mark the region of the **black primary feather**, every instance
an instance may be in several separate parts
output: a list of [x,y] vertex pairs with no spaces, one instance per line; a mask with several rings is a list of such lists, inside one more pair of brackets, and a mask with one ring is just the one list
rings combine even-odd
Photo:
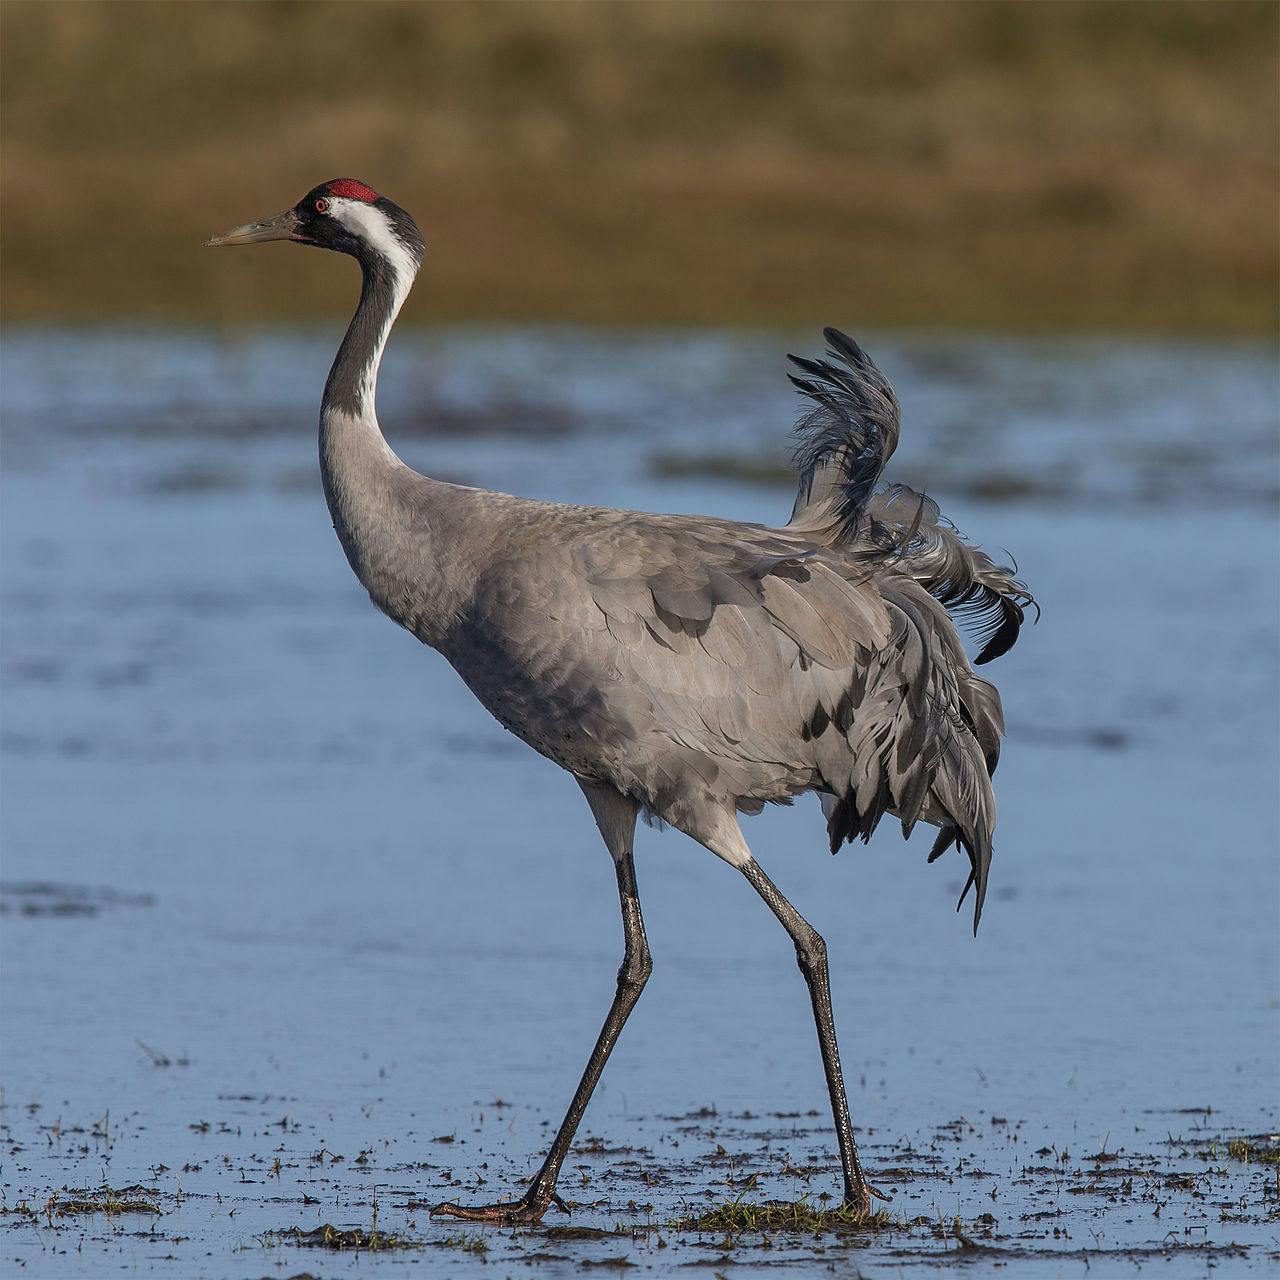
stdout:
[[1017,639],[1028,608],[1034,609],[1038,619],[1039,607],[1025,585],[1016,575],[1016,566],[1000,565],[979,548],[969,543],[941,513],[935,501],[904,485],[892,484],[872,496],[866,507],[867,520],[884,530],[888,541],[898,545],[898,567],[921,583],[952,615],[957,615],[982,645],[974,665],[984,664],[1006,653]]

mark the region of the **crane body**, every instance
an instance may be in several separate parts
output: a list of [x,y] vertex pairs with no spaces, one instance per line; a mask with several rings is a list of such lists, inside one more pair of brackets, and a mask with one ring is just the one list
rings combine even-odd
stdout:
[[488,1206],[439,1205],[440,1215],[505,1223],[536,1223],[554,1202],[559,1170],[605,1062],[651,971],[633,860],[633,836],[640,814],[671,824],[741,871],[787,930],[809,989],[840,1150],[846,1202],[866,1212],[872,1196],[852,1135],[832,1017],[825,943],[768,879],[746,845],[737,816],[812,790],[821,796],[832,853],[846,840],[867,839],[886,813],[898,818],[906,835],[921,820],[940,829],[930,861],[956,843],[969,857],[975,931],[985,895],[995,813],[991,779],[1003,730],[999,695],[967,658],[952,615],[972,615],[985,642],[978,663],[1010,647],[1032,599],[1014,573],[963,540],[930,500],[902,486],[876,487],[898,437],[898,404],[887,381],[857,343],[829,329],[827,360],[793,359],[809,408],[798,428],[799,491],[790,522],[782,527],[537,501],[422,477],[399,459],[382,436],[375,410],[377,372],[386,341],[423,258],[425,244],[408,214],[361,182],[340,178],[317,187],[286,213],[209,240],[212,245],[286,239],[348,253],[362,265],[362,296],[326,383],[320,419],[320,469],[333,525],[353,570],[379,609],[443,655],[498,722],[578,780],[616,867],[625,949],[615,999],[551,1151],[522,1198]]

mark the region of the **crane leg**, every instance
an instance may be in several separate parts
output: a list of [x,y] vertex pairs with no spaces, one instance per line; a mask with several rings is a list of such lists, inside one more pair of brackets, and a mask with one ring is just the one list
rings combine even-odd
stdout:
[[632,846],[638,809],[634,802],[612,789],[581,783],[615,863],[625,941],[624,958],[618,973],[616,993],[579,1084],[549,1152],[524,1196],[516,1201],[466,1207],[449,1201],[435,1206],[431,1212],[435,1216],[508,1225],[532,1225],[538,1223],[552,1204],[569,1211],[555,1191],[559,1173],[581,1120],[611,1052],[653,969],[640,906],[634,868]]
[[841,1157],[845,1204],[862,1214],[870,1213],[872,1196],[888,1199],[868,1184],[861,1167],[851,1125],[834,1024],[825,941],[781,893],[752,857],[738,866],[753,887],[786,929],[795,946],[798,964],[809,989]]

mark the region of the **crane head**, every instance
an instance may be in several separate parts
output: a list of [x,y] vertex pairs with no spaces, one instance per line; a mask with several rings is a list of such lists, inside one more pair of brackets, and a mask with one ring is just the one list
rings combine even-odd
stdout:
[[416,272],[425,251],[425,243],[411,215],[361,181],[342,177],[318,185],[292,207],[275,216],[237,227],[204,243],[208,248],[284,240],[349,254],[367,265],[381,258],[397,272]]

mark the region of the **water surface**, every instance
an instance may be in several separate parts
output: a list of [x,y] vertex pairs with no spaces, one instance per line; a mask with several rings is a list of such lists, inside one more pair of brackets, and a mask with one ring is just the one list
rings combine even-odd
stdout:
[[[744,830],[762,864],[827,939],[847,1077],[866,1162],[905,1228],[874,1238],[732,1242],[662,1225],[729,1199],[835,1193],[835,1149],[807,1001],[786,937],[739,876],[680,834],[642,831],[636,860],[656,970],[589,1111],[562,1185],[577,1227],[662,1229],[590,1239],[432,1224],[421,1206],[445,1197],[494,1198],[536,1167],[608,1006],[621,947],[612,870],[575,784],[489,719],[445,663],[371,610],[333,538],[315,470],[314,416],[334,334],[211,336],[34,331],[8,334],[3,347],[3,1207],[0,1238],[5,1270],[41,1276],[362,1274],[410,1265],[453,1276],[492,1260],[553,1276],[620,1257],[656,1271],[702,1261],[733,1277],[767,1261],[875,1275],[925,1273],[954,1253],[977,1274],[1067,1275],[1266,1270],[1277,1254],[1276,1166],[1232,1160],[1226,1142],[1277,1130],[1277,373],[1262,346],[867,338],[903,398],[904,434],[891,475],[924,484],[968,534],[1013,553],[1046,612],[995,668],[1009,718],[991,895],[978,940],[952,908],[963,878],[958,854],[926,867],[927,832],[905,846],[887,823],[870,846],[828,856],[816,800],[750,820]],[[780,476],[794,408],[775,335],[451,331],[399,334],[384,366],[381,418],[405,460],[432,474],[541,497],[783,522],[792,498]],[[416,1252],[309,1254],[272,1231],[369,1225],[426,1244]],[[102,1185],[142,1188],[163,1216],[45,1214],[51,1195]]]

